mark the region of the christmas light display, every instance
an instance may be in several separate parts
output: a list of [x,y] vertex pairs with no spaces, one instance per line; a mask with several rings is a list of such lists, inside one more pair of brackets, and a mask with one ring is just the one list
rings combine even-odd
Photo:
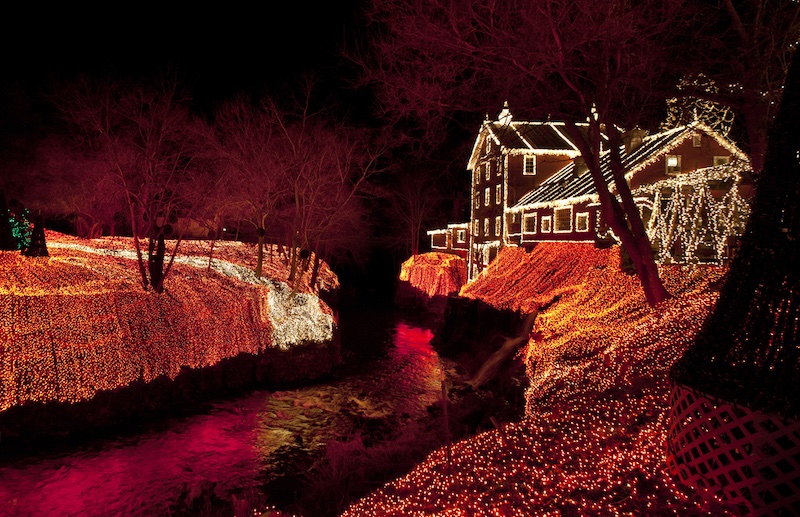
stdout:
[[648,236],[658,251],[657,259],[662,263],[696,263],[700,261],[718,263],[727,258],[726,247],[731,237],[741,237],[751,210],[749,204],[739,193],[742,176],[748,170],[743,163],[719,166],[698,170],[641,187],[632,193],[641,203],[652,210],[647,228]]
[[588,244],[540,243],[530,254],[518,248],[504,248],[486,271],[462,289],[461,293],[501,308],[531,312],[558,294],[562,297],[538,318],[527,348],[521,352],[530,379],[525,419],[452,445],[449,464],[445,448],[433,453],[419,467],[350,507],[344,515],[418,516],[643,515],[736,515],[736,509],[713,497],[706,499],[673,481],[665,469],[665,424],[669,391],[666,371],[688,346],[718,296],[709,285],[720,280],[726,268],[714,266],[695,267],[663,266],[660,271],[673,298],[655,308],[649,308],[637,280],[619,271],[619,248],[599,250]]
[[466,282],[466,261],[461,257],[446,253],[432,252],[411,257],[401,265],[399,280],[405,282],[424,293],[429,297],[438,296],[447,296],[458,292]]
[[[30,401],[76,401],[91,398],[96,392],[126,385],[138,380],[149,381],[164,375],[174,379],[183,367],[202,368],[242,353],[256,354],[268,347],[286,348],[308,342],[326,342],[332,338],[334,321],[332,311],[313,294],[306,275],[303,292],[294,292],[281,280],[257,278],[244,264],[233,262],[238,255],[248,255],[240,243],[227,243],[216,252],[230,260],[212,260],[208,270],[208,257],[178,257],[166,293],[143,292],[125,239],[84,240],[47,232],[51,258],[26,258],[15,252],[0,252],[0,411]],[[324,285],[336,285],[334,275],[325,267],[321,276]],[[186,248],[196,252],[206,244],[196,243]],[[286,265],[278,278],[289,276]]]

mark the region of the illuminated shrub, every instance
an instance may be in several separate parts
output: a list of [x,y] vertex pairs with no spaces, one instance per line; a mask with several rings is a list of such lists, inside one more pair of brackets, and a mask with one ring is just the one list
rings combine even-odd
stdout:
[[439,296],[447,296],[458,292],[466,282],[466,263],[464,259],[458,256],[445,253],[431,252],[413,256],[402,264],[399,280],[409,283],[411,287],[416,289],[430,297]]

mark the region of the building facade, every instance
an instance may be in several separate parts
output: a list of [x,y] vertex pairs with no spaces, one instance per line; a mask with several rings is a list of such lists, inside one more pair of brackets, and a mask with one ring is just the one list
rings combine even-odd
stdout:
[[[604,221],[592,178],[576,146],[565,131],[563,123],[514,121],[507,104],[495,121],[484,121],[476,139],[467,167],[471,174],[472,196],[470,221],[429,232],[434,250],[466,254],[469,280],[493,260],[500,248],[510,245],[532,247],[537,243],[552,241],[610,243],[617,240]],[[697,122],[647,136],[640,129],[627,133],[620,155],[630,185],[658,257],[661,262],[720,262],[728,258],[731,241],[741,234],[750,209],[746,201],[752,193],[747,156],[725,137],[704,124]],[[609,153],[607,149],[600,154],[601,173],[613,190]],[[456,228],[468,241],[459,240],[453,233]]]

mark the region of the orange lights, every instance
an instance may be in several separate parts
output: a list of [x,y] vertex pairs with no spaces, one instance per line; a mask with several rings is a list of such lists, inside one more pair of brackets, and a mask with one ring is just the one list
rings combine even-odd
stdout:
[[413,287],[425,293],[428,297],[439,296],[447,296],[458,292],[466,282],[466,262],[463,258],[451,254],[436,252],[431,252],[413,256],[402,264],[399,279],[407,282]]
[[619,249],[596,250],[591,244],[541,243],[530,254],[518,248],[505,248],[484,273],[462,289],[461,294],[499,307],[530,312],[559,294],[562,298],[538,316],[531,340],[523,353],[530,382],[525,419],[452,445],[452,467],[448,469],[445,449],[433,453],[416,469],[353,505],[344,515],[425,516],[636,515],[736,515],[735,509],[716,499],[705,499],[674,482],[666,471],[665,450],[669,387],[666,372],[684,351],[715,304],[718,293],[708,286],[720,280],[726,269],[719,267],[661,267],[663,282],[674,298],[649,309],[637,279],[619,272]]
[[[305,340],[325,340],[334,325],[332,311],[315,296],[307,280],[296,294],[278,280],[288,278],[288,267],[276,259],[267,266],[277,277],[258,283],[249,278],[248,260],[256,256],[243,243],[217,243],[214,256],[226,259],[214,262],[213,270],[207,270],[206,242],[189,243],[184,250],[200,255],[194,265],[185,255],[176,263],[165,293],[143,292],[132,259],[123,257],[131,239],[118,238],[85,240],[48,232],[49,258],[25,258],[14,252],[0,252],[0,411],[30,401],[76,401],[91,398],[97,391],[114,389],[137,380],[150,381],[161,376],[176,377],[182,368],[201,368],[242,353],[256,354],[268,347],[279,346],[284,348]],[[327,288],[337,285],[336,276],[324,265],[318,281]]]

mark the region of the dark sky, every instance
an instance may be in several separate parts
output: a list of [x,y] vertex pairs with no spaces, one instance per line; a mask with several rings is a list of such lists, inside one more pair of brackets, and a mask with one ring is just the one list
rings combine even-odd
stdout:
[[123,76],[144,77],[166,67],[176,68],[187,80],[197,96],[210,99],[228,96],[240,89],[259,92],[263,86],[274,87],[305,71],[315,70],[327,77],[337,77],[338,46],[346,35],[352,34],[358,0],[337,1],[312,5],[307,2],[262,3],[247,7],[214,2],[203,8],[199,2],[183,10],[174,7],[149,9],[140,4],[111,3],[99,8],[76,8],[68,4],[53,8],[43,5],[28,6],[15,14],[6,11],[0,24],[0,57],[3,61],[0,71],[0,83],[19,82],[26,88],[45,84],[53,77],[67,77],[78,72]]

